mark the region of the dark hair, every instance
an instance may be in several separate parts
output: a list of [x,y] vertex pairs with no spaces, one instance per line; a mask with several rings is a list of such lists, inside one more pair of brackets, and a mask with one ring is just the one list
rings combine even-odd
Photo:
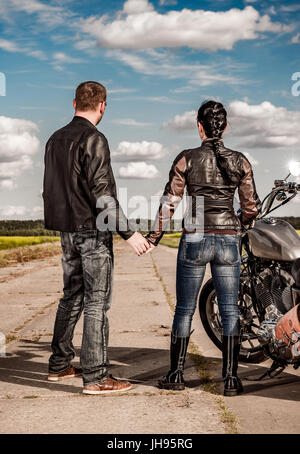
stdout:
[[225,181],[228,185],[232,184],[233,180],[236,175],[234,171],[230,167],[228,161],[225,157],[220,154],[220,142],[219,140],[222,136],[222,134],[227,124],[227,113],[223,105],[219,102],[213,100],[209,100],[202,103],[198,111],[197,120],[203,127],[206,134],[207,138],[213,138],[213,149],[215,153],[217,165]]
[[97,82],[91,81],[87,81],[82,83],[77,87],[75,96],[76,106],[76,110],[85,111],[93,110],[95,111],[100,103],[106,101],[106,88],[101,84]]

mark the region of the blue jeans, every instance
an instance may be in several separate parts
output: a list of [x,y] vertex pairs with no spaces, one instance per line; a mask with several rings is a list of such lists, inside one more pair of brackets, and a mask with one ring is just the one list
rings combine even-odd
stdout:
[[83,371],[83,381],[84,385],[97,383],[108,375],[109,360],[107,354],[109,331],[109,325],[107,314],[111,304],[113,264],[112,236],[110,232],[102,232],[95,230],[70,233],[61,232],[61,240],[63,255],[62,260],[64,284],[64,293],[59,303],[55,322],[53,339],[51,346],[53,352],[49,360],[49,373],[59,373],[68,368],[75,355],[74,347],[72,341],[75,326],[83,310],[84,312],[84,324],[80,360]]
[[192,234],[183,234],[180,242],[177,260],[177,274],[176,287],[177,301],[173,324],[172,331],[181,337],[186,337],[190,335],[192,320],[197,304],[198,296],[204,277],[207,263],[210,262],[212,277],[217,297],[224,335],[239,335],[240,325],[239,319],[238,298],[240,275],[240,269],[241,259],[239,249],[239,235],[207,233],[194,233]]

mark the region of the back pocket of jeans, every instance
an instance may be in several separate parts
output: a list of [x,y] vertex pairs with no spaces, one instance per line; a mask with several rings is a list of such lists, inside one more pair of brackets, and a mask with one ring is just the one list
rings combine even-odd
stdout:
[[203,239],[197,242],[191,242],[184,240],[184,260],[188,262],[195,263],[199,263],[203,261],[204,249],[206,238],[201,238]]
[[225,238],[227,239],[222,239],[223,246],[224,252],[224,260],[227,264],[232,265],[236,264],[238,263],[240,259],[239,242],[232,239],[233,240],[229,239]]

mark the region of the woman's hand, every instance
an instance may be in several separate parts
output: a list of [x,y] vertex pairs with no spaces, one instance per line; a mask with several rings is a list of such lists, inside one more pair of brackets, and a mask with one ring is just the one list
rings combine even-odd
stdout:
[[153,248],[154,250],[156,246],[155,246],[151,243],[149,242],[150,247],[149,248],[145,253],[148,254],[146,253],[152,252]]
[[135,232],[126,242],[129,244],[138,256],[142,255],[142,254],[147,252],[150,248],[150,243],[145,239],[141,233],[137,232]]

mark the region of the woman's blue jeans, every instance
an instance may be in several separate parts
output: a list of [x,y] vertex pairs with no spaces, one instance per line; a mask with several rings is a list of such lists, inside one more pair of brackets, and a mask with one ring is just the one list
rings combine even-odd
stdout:
[[177,274],[176,287],[177,301],[172,331],[180,337],[187,337],[190,335],[192,320],[197,305],[198,295],[202,284],[206,269],[206,264],[210,262],[212,276],[217,297],[224,335],[239,335],[240,329],[238,302],[241,258],[239,248],[239,235],[212,233],[193,233],[182,235],[179,247],[177,261]]

